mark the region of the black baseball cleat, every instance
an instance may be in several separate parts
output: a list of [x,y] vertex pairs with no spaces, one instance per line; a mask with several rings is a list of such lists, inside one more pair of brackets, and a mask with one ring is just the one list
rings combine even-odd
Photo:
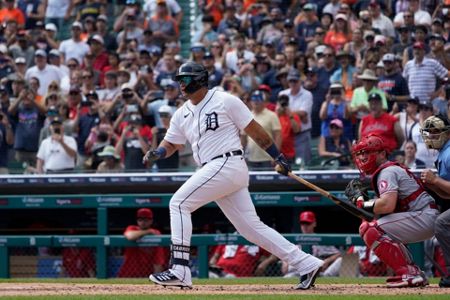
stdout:
[[443,277],[441,278],[439,283],[439,287],[444,288],[450,288],[450,276],[446,276],[448,277]]
[[318,276],[321,266],[318,267],[318,268],[307,274],[301,276],[300,278],[300,282],[297,286],[296,289],[306,290],[313,286],[317,276]]
[[158,284],[164,286],[164,287],[169,286],[184,288],[192,289],[192,286],[187,284],[179,279],[173,274],[168,270],[163,272],[151,274],[148,279],[156,284]]

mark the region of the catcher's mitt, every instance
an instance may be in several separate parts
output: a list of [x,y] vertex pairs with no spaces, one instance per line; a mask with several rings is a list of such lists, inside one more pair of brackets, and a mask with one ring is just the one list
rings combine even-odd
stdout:
[[358,179],[354,179],[350,181],[346,187],[345,192],[345,194],[352,203],[356,204],[356,201],[362,196],[366,202],[369,198],[368,191],[368,186],[362,182]]

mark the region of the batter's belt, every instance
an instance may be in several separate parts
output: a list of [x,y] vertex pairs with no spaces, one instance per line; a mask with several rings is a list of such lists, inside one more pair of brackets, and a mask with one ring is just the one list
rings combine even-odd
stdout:
[[[210,159],[209,162],[213,160],[221,158],[224,158],[234,156],[242,156],[244,154],[243,150],[239,150],[234,150],[229,152],[223,153],[225,154],[218,155]],[[208,162],[206,162],[201,165],[203,166],[208,163]]]

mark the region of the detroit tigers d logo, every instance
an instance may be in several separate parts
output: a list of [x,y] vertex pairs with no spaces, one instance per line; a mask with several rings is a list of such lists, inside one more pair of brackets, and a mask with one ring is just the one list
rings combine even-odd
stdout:
[[205,118],[206,127],[205,132],[209,130],[215,131],[219,126],[218,121],[218,117],[216,112],[211,112],[213,113],[206,113],[206,120]]

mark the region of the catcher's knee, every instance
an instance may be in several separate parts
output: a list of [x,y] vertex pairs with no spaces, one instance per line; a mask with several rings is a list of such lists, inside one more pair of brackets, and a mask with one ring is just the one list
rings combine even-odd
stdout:
[[377,222],[375,221],[371,221],[373,222],[363,222],[360,226],[359,231],[360,235],[366,244],[369,248],[375,247],[377,243],[381,238],[384,234],[384,232],[379,228]]

